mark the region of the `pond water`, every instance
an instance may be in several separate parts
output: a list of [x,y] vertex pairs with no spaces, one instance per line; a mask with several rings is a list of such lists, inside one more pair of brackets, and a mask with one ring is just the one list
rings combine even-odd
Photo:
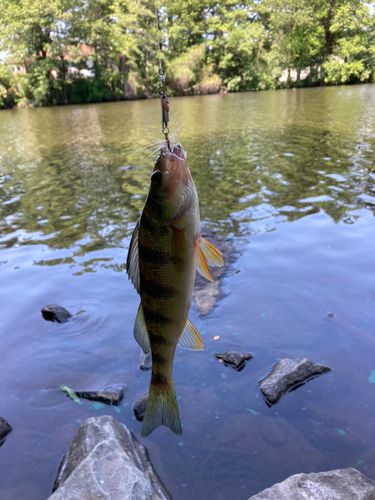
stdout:
[[[320,471],[353,466],[375,480],[375,223],[375,85],[305,89],[170,99],[171,130],[183,125],[178,134],[185,150],[200,200],[202,225],[217,232],[235,251],[222,277],[219,299],[211,313],[201,316],[193,302],[190,318],[202,334],[206,349],[199,353],[176,349],[174,376],[184,434],[179,438],[162,426],[145,439],[140,437],[141,424],[133,418],[132,403],[148,390],[150,373],[139,370],[140,349],[131,335],[139,299],[126,274],[125,265],[131,234],[144,202],[156,153],[134,152],[147,143],[161,138],[158,100],[0,112],[0,316],[1,380],[0,415],[14,427],[0,450],[0,499],[5,500],[43,500],[49,496],[60,461],[82,420],[107,413],[128,426],[149,450],[152,462],[175,500],[225,499],[243,500],[295,473]],[[267,407],[256,385],[278,359],[303,357],[330,366],[332,371],[283,396],[278,405]],[[129,389],[118,409],[86,401],[79,406],[58,389],[63,384],[78,390],[100,390],[113,385],[126,385]],[[213,352],[245,350],[254,356],[240,373],[216,361]],[[76,316],[65,325],[44,321],[39,309],[52,302],[63,306]]]

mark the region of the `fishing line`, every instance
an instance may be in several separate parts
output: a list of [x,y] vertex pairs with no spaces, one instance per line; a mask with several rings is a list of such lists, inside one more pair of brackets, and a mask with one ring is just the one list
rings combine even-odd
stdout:
[[158,36],[158,42],[159,64],[159,71],[158,75],[161,80],[161,84],[158,89],[160,95],[161,101],[161,108],[162,128],[162,132],[165,136],[168,148],[171,150],[169,138],[168,139],[169,131],[168,127],[169,117],[169,104],[167,96],[165,93],[165,74],[161,62],[160,37],[159,33],[158,12],[157,6],[155,1],[156,24]]
[[156,3],[156,0],[155,1],[155,6],[156,24],[157,28],[158,42],[158,46],[159,64],[159,69],[161,66],[161,60],[160,43],[159,27],[158,18],[158,11]]

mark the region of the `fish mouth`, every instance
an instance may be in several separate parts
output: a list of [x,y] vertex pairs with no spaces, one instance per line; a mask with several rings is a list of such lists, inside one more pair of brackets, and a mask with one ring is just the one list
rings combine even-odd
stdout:
[[172,146],[173,147],[169,150],[168,146],[163,146],[160,150],[161,156],[167,160],[169,159],[171,155],[184,160],[186,159],[186,154],[182,149],[180,144],[179,144]]

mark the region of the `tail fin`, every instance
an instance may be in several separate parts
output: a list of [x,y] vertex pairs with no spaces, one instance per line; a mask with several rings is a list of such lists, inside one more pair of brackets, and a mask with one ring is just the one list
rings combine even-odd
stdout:
[[181,435],[182,433],[181,425],[178,406],[175,393],[173,379],[170,383],[159,386],[155,385],[151,382],[148,400],[141,433],[142,437],[145,437],[161,425],[165,426],[172,430],[177,435]]

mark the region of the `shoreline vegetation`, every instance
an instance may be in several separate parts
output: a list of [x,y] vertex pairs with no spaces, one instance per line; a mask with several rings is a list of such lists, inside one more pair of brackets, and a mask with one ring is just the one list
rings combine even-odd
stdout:
[[351,0],[245,0],[241,3],[230,0],[172,0],[158,1],[159,44],[154,1],[145,0],[8,0],[1,0],[0,5],[0,48],[4,59],[0,64],[0,108],[31,107],[150,98],[158,95],[159,45],[161,62],[166,75],[166,91],[169,96],[194,95],[300,87],[375,82],[375,1]]

